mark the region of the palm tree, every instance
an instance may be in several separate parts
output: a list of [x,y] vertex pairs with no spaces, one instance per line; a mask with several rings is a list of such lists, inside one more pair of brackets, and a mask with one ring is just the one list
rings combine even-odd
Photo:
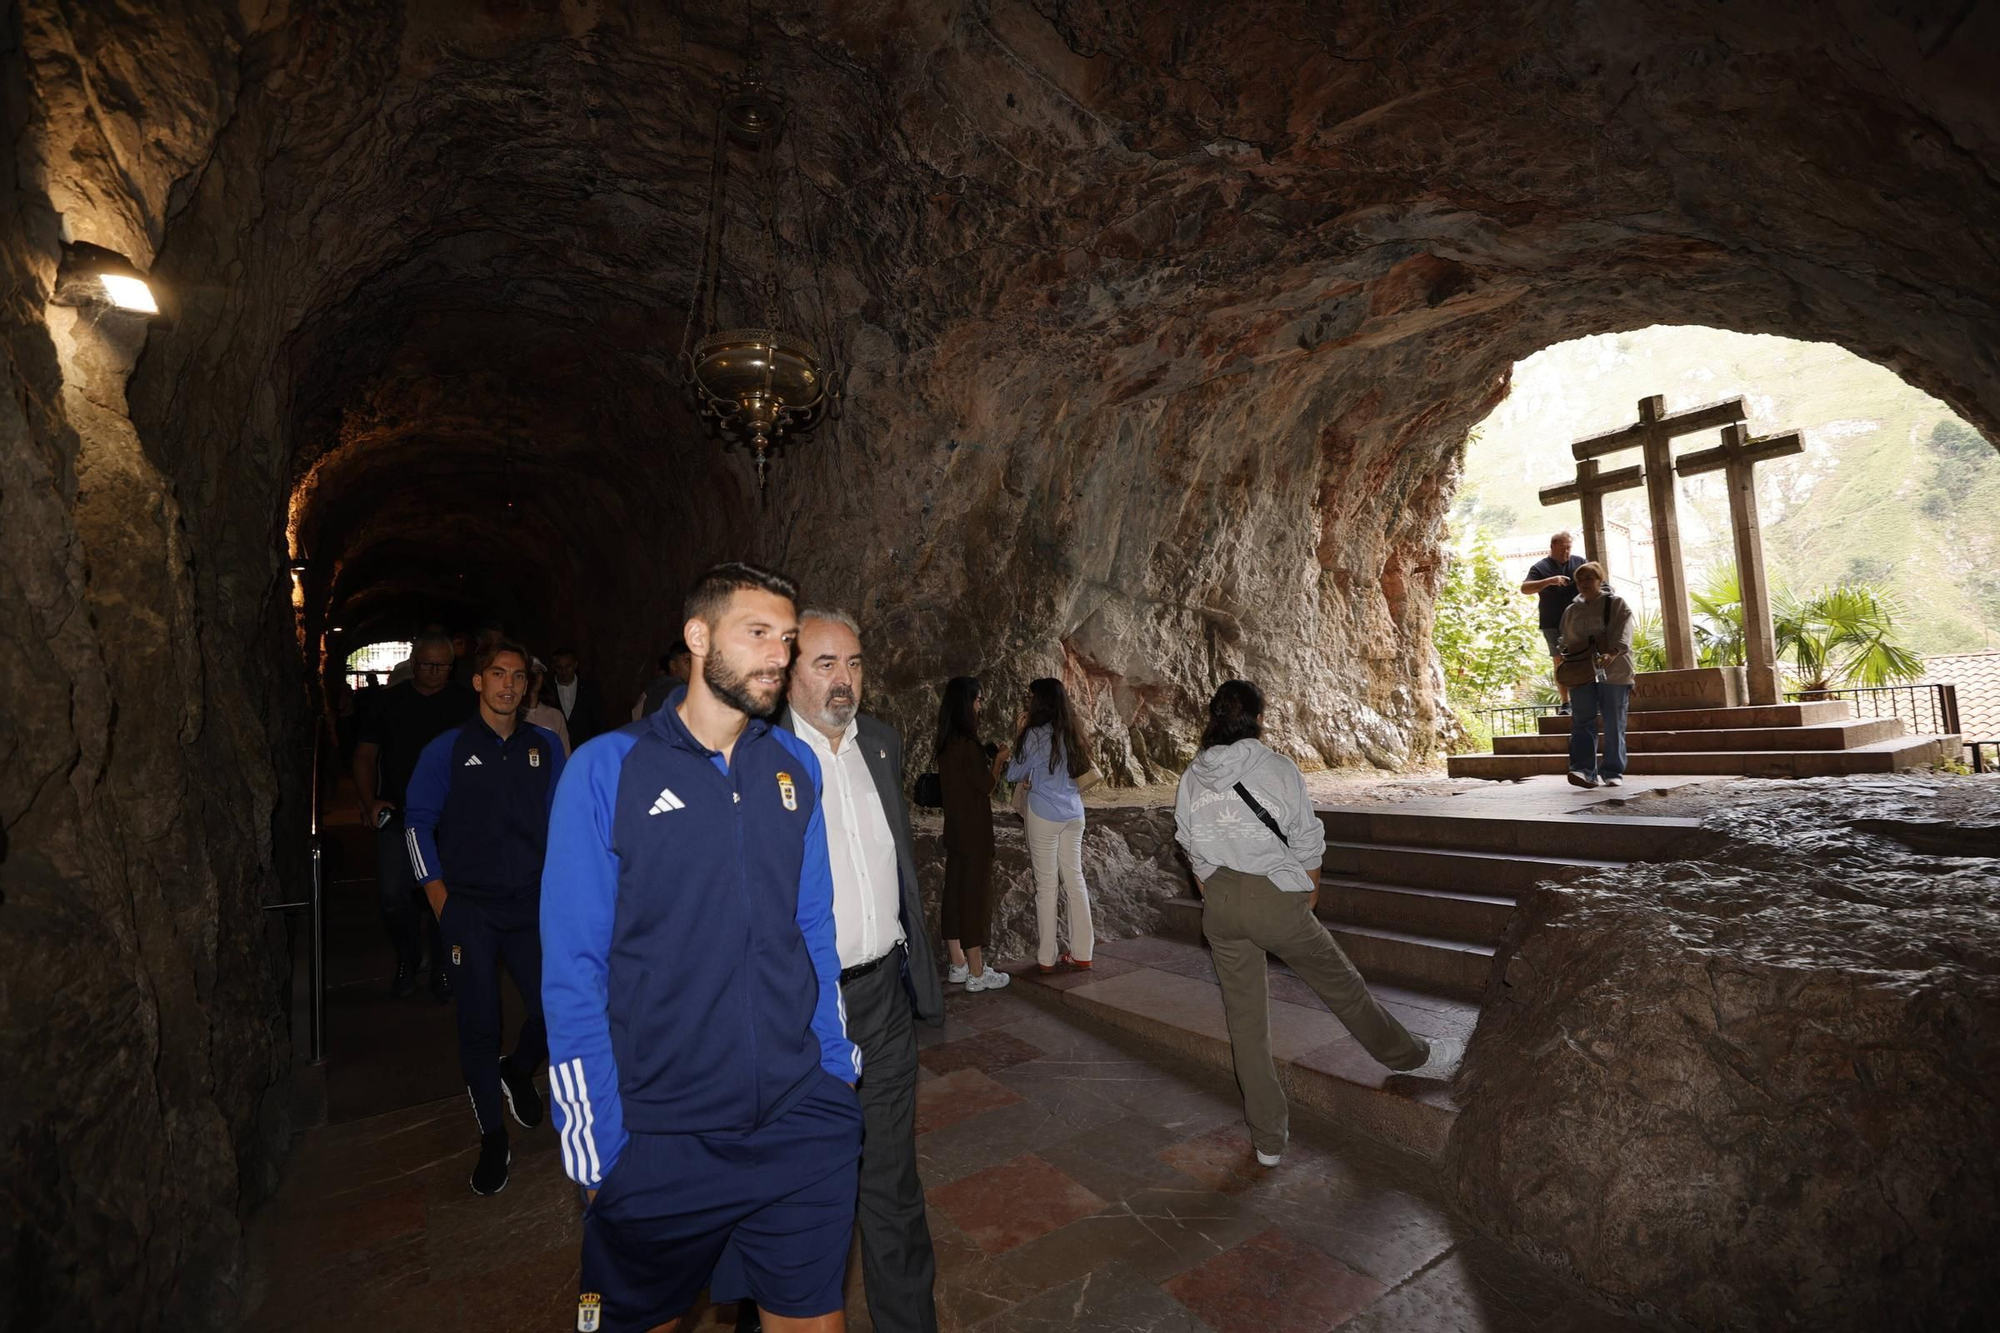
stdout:
[[1702,586],[1690,592],[1690,603],[1699,663],[1704,667],[1737,666],[1745,663],[1742,596],[1737,570],[1732,562],[1710,567],[1704,576]]
[[1887,589],[1865,582],[1830,585],[1801,598],[1779,589],[1773,614],[1778,656],[1788,667],[1802,693],[1814,694],[1852,685],[1879,686],[1895,681],[1920,679],[1926,671],[1921,657],[1892,638],[1901,609]]

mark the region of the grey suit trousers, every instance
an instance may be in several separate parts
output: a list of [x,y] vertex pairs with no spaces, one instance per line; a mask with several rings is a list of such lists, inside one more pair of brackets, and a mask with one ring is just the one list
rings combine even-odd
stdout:
[[914,1144],[917,1060],[912,1004],[901,975],[902,954],[899,950],[874,971],[842,986],[849,1037],[862,1048],[864,1072],[857,1088],[865,1119],[857,1212],[861,1238],[866,1298],[875,1329],[885,1333],[937,1333],[934,1299],[935,1262]]

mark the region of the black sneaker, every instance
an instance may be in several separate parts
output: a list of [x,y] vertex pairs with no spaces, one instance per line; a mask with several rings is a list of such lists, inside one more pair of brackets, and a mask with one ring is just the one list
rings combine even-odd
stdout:
[[436,1002],[440,1004],[450,1003],[454,993],[449,974],[443,967],[437,967],[432,970],[431,991]]
[[492,1195],[503,1191],[508,1182],[508,1170],[511,1159],[507,1133],[503,1130],[482,1134],[479,1158],[470,1178],[470,1185],[473,1192],[480,1195]]
[[524,1071],[516,1070],[509,1060],[503,1059],[500,1063],[500,1076],[503,1094],[509,1112],[518,1124],[527,1129],[537,1128],[544,1118],[544,1103],[531,1075]]
[[398,964],[390,989],[393,998],[403,998],[413,994],[417,984],[413,969],[406,964]]

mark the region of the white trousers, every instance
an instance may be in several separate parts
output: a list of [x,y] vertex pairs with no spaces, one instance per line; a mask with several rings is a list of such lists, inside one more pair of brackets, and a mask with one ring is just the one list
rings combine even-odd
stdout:
[[1052,967],[1059,957],[1057,894],[1059,881],[1068,901],[1070,952],[1078,961],[1090,961],[1094,954],[1094,935],[1088,893],[1083,876],[1081,849],[1085,820],[1081,817],[1061,822],[1043,819],[1030,808],[1024,817],[1026,837],[1035,879],[1039,933],[1038,963]]

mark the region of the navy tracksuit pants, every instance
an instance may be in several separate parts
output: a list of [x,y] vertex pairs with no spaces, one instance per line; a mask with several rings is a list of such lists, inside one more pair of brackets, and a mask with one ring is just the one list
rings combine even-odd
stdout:
[[460,1060],[481,1133],[504,1129],[500,1072],[502,1032],[501,967],[511,975],[527,1014],[508,1064],[531,1076],[548,1063],[547,1033],[542,1010],[542,968],[538,893],[483,898],[474,892],[450,890],[439,920],[456,997]]

